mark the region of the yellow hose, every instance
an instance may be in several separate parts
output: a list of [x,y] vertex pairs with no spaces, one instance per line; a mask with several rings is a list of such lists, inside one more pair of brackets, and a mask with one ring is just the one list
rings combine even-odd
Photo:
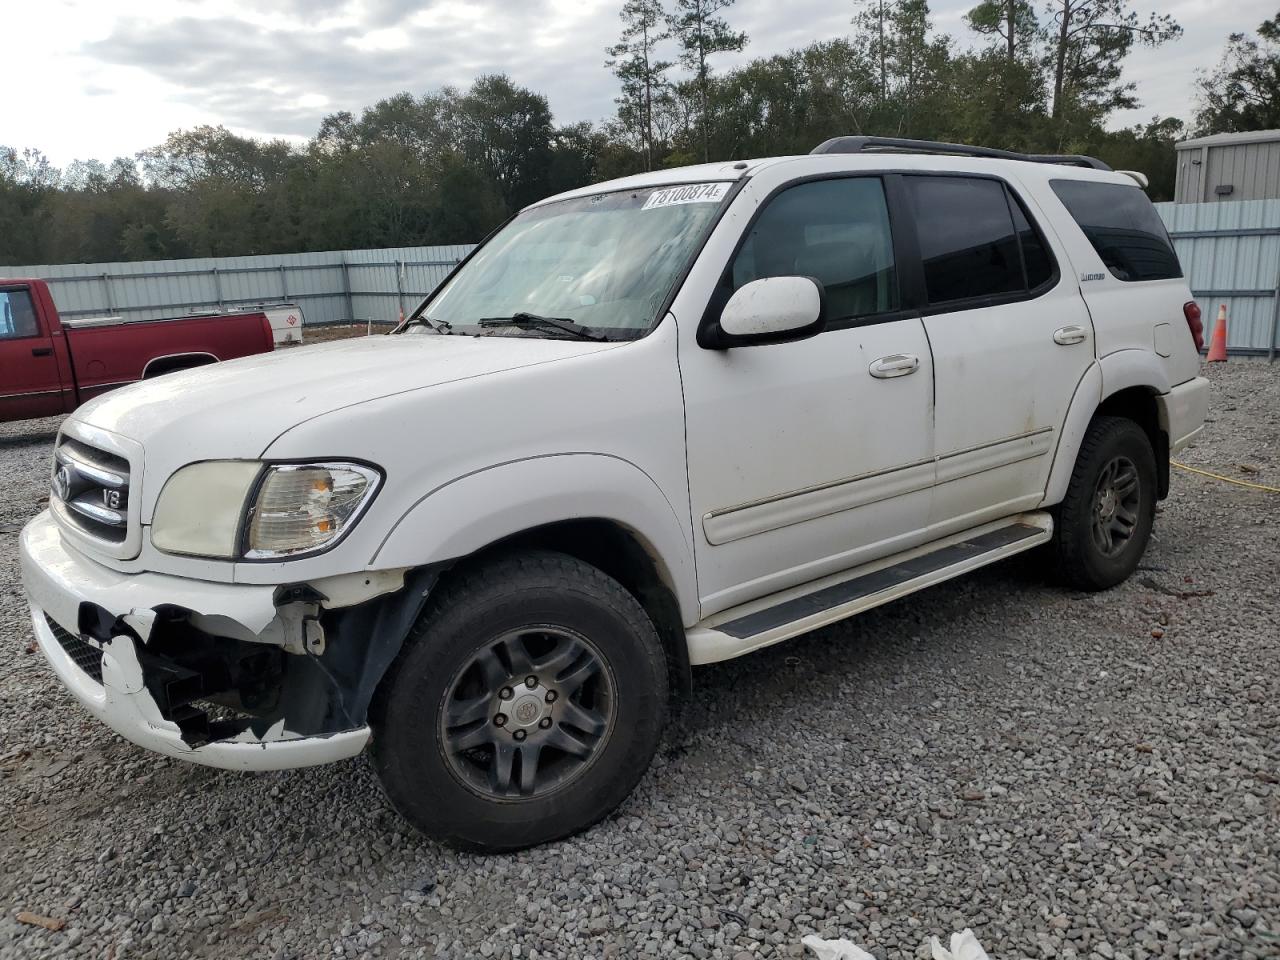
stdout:
[[1171,465],[1190,472],[1228,483],[1266,492],[1280,494],[1280,488],[1258,484],[1224,476],[1206,471],[1175,461],[1170,461]]

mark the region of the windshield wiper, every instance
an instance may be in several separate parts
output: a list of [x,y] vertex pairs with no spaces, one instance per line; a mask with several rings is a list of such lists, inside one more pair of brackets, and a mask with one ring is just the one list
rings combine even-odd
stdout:
[[420,324],[425,326],[440,334],[448,334],[452,333],[452,324],[447,321],[435,319],[430,317],[425,314],[418,314],[410,319],[406,325]]
[[594,332],[591,328],[564,318],[546,317],[526,312],[519,312],[507,317],[482,318],[476,324],[481,327],[511,326],[523,329],[534,329],[553,330],[569,334],[582,339],[597,341],[604,341],[608,339],[605,335]]

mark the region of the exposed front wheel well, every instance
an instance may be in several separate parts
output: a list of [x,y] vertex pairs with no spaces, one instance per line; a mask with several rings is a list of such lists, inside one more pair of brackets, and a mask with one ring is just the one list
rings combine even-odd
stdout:
[[[671,692],[680,700],[686,699],[691,691],[691,674],[686,636],[677,601],[671,587],[660,572],[658,562],[633,531],[611,520],[599,519],[575,519],[533,528],[497,542],[458,562],[454,569],[486,562],[496,554],[524,550],[547,550],[567,554],[595,567],[614,579],[636,598],[653,621],[664,647],[670,670]],[[454,575],[451,569],[444,577]]]
[[1148,436],[1155,456],[1157,479],[1157,499],[1167,498],[1170,484],[1169,473],[1169,439],[1167,431],[1161,425],[1155,393],[1144,387],[1130,387],[1114,394],[1103,400],[1094,417],[1107,416],[1118,417],[1131,420],[1138,424]]

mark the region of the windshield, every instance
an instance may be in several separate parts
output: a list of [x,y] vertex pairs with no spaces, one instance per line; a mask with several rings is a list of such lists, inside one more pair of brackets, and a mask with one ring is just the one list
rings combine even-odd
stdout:
[[545,322],[549,319],[580,325],[597,338],[634,339],[652,328],[678,274],[703,239],[732,185],[724,181],[602,193],[548,204],[522,212],[486,244],[413,316],[424,320],[406,331],[554,337],[574,336],[573,331]]

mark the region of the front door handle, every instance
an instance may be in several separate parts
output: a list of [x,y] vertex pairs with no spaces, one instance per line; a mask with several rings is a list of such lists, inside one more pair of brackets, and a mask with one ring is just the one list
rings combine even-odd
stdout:
[[1080,343],[1087,339],[1087,331],[1079,326],[1070,325],[1059,328],[1054,332],[1053,337],[1056,344],[1063,345],[1070,345]]
[[53,351],[52,347],[34,347],[31,352],[34,357],[52,356]]
[[915,372],[920,366],[919,358],[913,355],[897,354],[880,358],[872,362],[869,367],[869,373],[874,377],[881,379],[893,378],[907,375]]

